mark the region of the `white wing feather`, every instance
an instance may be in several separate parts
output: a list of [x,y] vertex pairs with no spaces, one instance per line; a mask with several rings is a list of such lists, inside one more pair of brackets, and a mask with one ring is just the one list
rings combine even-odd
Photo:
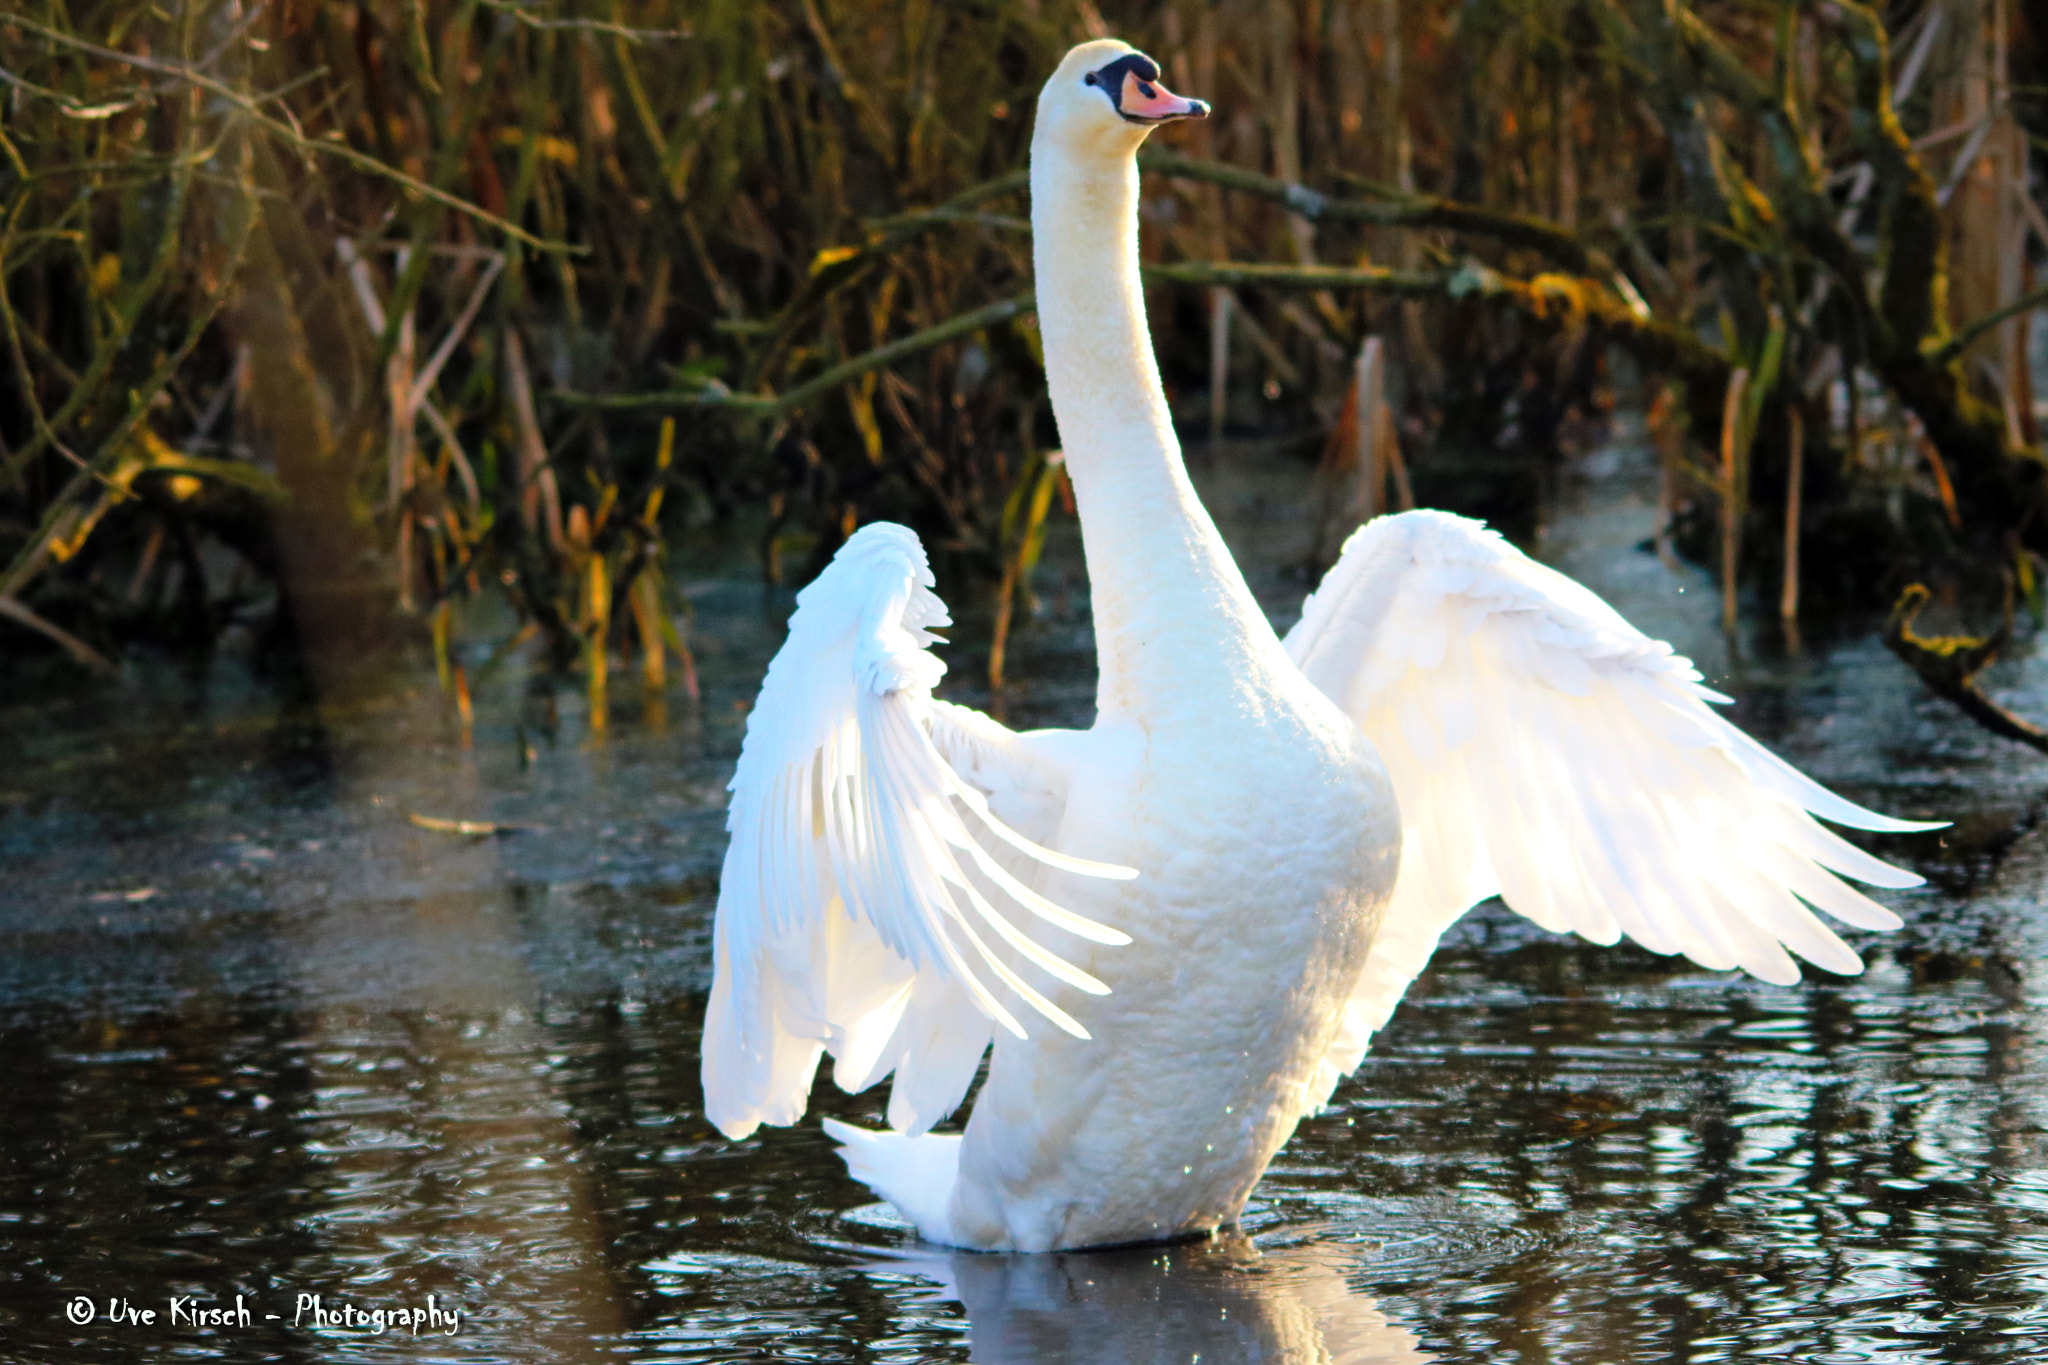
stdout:
[[1318,1104],[1361,1057],[1450,924],[1490,894],[1544,927],[1611,944],[1624,934],[1655,951],[1788,984],[1800,976],[1786,950],[1840,974],[1861,971],[1859,957],[1806,908],[1810,904],[1858,928],[1898,928],[1899,918],[1830,873],[1888,887],[1916,886],[1922,879],[1861,852],[1811,818],[1883,832],[1940,827],[1884,817],[1827,792],[1708,709],[1728,699],[1706,687],[1689,661],[1634,629],[1592,591],[1526,557],[1479,523],[1435,511],[1377,518],[1355,532],[1284,643],[1303,673],[1355,720],[1386,761],[1402,812],[1403,846],[1397,886],[1315,1091]]
[[1012,967],[1019,958],[1083,991],[1102,995],[1108,988],[1026,936],[988,892],[1089,941],[1123,945],[1128,936],[1059,907],[1024,885],[979,837],[992,836],[1031,861],[1096,877],[1129,878],[1133,871],[1059,855],[1021,836],[992,813],[983,790],[965,780],[940,749],[971,749],[986,763],[1009,731],[929,696],[945,667],[928,649],[931,627],[949,624],[917,537],[901,526],[877,522],[851,536],[822,575],[804,590],[747,726],[727,821],[730,834],[714,928],[714,981],[704,1035],[703,1075],[708,1117],[731,1138],[801,1118],[821,1053],[834,1054],[836,1081],[856,1091],[895,1071],[889,1118],[896,1128],[920,1133],[958,1105],[996,1023],[1022,1037],[1024,1028],[988,977],[1054,1024],[1082,1038],[1087,1032]]

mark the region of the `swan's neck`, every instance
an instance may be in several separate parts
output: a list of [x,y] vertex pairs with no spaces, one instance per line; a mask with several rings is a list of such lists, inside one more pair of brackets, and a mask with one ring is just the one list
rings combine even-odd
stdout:
[[1102,164],[1034,145],[1031,188],[1038,309],[1051,397],[1082,524],[1100,666],[1098,705],[1102,712],[1156,711],[1170,699],[1188,701],[1232,691],[1285,658],[1187,475],[1171,422],[1144,314],[1138,255],[1138,174],[1134,159]]

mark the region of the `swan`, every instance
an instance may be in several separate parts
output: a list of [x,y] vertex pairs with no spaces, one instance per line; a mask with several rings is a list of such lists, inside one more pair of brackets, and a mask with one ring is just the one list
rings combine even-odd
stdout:
[[[1075,47],[1042,89],[1030,152],[1035,269],[1047,379],[1081,520],[1100,662],[1093,727],[1020,733],[931,694],[945,667],[930,648],[948,617],[915,534],[884,522],[860,528],[802,593],[748,723],[732,789],[703,1045],[705,1113],[731,1139],[801,1119],[823,1053],[848,1092],[893,1075],[885,1132],[825,1121],[849,1168],[934,1242],[972,1250],[1047,1251],[1194,1237],[1232,1226],[1273,1154],[1350,1070],[1454,920],[1493,894],[1538,924],[1790,983],[1800,974],[1786,950],[1837,973],[1860,972],[1859,959],[1807,906],[1864,929],[1898,928],[1900,919],[1832,874],[1893,888],[1921,881],[1853,847],[1812,818],[1884,832],[1935,828],[1866,811],[1812,782],[1712,712],[1700,673],[1579,584],[1529,559],[1478,523],[1430,510],[1378,518],[1357,530],[1283,642],[1258,607],[1185,473],[1151,348],[1139,291],[1136,151],[1153,126],[1209,112],[1161,85],[1157,62],[1119,41]],[[962,1134],[928,1131],[963,1101],[987,1052],[987,1073]]]

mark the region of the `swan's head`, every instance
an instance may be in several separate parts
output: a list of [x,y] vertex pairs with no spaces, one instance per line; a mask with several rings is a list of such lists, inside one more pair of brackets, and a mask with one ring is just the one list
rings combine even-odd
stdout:
[[1085,158],[1111,160],[1131,157],[1153,127],[1178,120],[1208,116],[1207,103],[1173,94],[1160,82],[1161,69],[1156,61],[1119,40],[1103,39],[1081,44],[1070,51],[1042,90],[1037,110],[1033,142]]

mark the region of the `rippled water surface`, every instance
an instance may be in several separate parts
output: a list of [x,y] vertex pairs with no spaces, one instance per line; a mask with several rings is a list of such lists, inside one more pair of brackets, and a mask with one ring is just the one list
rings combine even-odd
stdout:
[[[1542,551],[1694,657],[1738,701],[1736,718],[1813,773],[1881,809],[1956,820],[1952,832],[1882,845],[1929,875],[1930,887],[1880,895],[1908,921],[1897,935],[1853,934],[1869,973],[1782,988],[1544,934],[1493,904],[1467,917],[1328,1112],[1304,1124],[1257,1191],[1241,1233],[1172,1250],[1041,1257],[951,1255],[918,1242],[843,1171],[813,1122],[729,1145],[704,1123],[696,1075],[726,781],[749,700],[790,604],[742,578],[691,583],[705,686],[700,708],[673,698],[660,725],[628,690],[600,744],[572,691],[548,696],[512,664],[482,682],[472,748],[432,685],[309,704],[225,661],[202,675],[138,665],[116,685],[30,680],[0,706],[0,1358],[41,1363],[89,1359],[1496,1362],[1726,1361],[2048,1362],[2048,971],[2044,971],[2048,762],[1986,737],[1923,695],[1862,627],[1810,631],[1801,654],[1761,637],[1730,658],[1705,579],[1635,548],[1650,524],[1633,465],[1605,454],[1560,489]],[[1017,641],[1011,724],[1086,723],[1092,701],[1083,584],[1071,554],[1040,578],[1045,614]],[[1282,571],[1306,546],[1299,480],[1228,467],[1206,489],[1277,621],[1289,624],[1305,585]],[[459,1309],[458,1327],[311,1322],[312,1295],[325,1313]],[[2048,714],[2048,669],[2022,659],[1995,677],[2021,709]],[[171,1297],[230,1308],[241,1295],[250,1326],[169,1323]],[[970,612],[948,696],[986,705]],[[812,1111],[878,1121],[882,1095],[845,1096],[821,1082]],[[411,814],[513,826],[493,839],[420,829]]]

